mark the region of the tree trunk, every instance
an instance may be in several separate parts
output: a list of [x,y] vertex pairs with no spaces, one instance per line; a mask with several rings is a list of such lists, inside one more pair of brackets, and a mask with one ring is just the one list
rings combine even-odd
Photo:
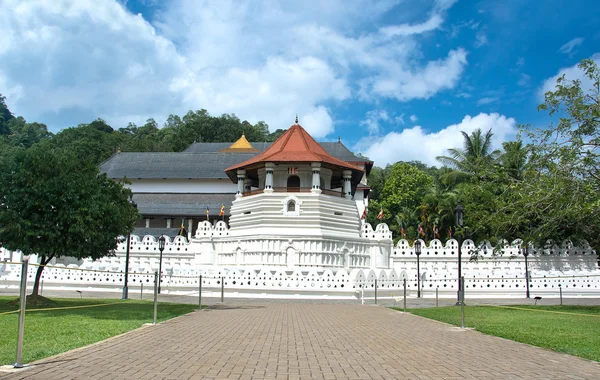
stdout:
[[38,266],[36,273],[33,289],[31,295],[32,296],[37,296],[39,291],[39,286],[42,273],[45,267],[50,261],[54,256],[53,254],[46,258],[46,256],[42,255],[40,261],[40,266]]

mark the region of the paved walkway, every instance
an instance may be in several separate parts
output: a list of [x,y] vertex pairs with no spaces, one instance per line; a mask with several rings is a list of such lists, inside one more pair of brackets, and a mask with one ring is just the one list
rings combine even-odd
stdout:
[[339,304],[265,303],[266,304],[223,305],[190,314],[153,326],[149,326],[91,346],[38,362],[31,368],[12,374],[0,373],[0,379],[266,379],[486,379],[491,378],[598,379],[600,364],[459,328],[380,307]]

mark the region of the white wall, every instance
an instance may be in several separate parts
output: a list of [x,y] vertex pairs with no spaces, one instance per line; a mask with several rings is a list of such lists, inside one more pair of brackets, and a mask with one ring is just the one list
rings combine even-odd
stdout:
[[[271,235],[288,237],[295,236],[328,236],[340,238],[358,238],[360,230],[359,219],[355,202],[341,197],[336,197],[323,194],[303,193],[280,193],[276,192],[271,194],[262,193],[237,199],[232,203],[230,223],[232,235],[239,236]],[[297,202],[295,213],[289,213],[285,211],[287,202],[292,199]]]

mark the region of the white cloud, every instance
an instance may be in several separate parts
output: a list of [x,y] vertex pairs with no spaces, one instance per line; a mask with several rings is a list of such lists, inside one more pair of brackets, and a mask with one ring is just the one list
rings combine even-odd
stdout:
[[480,47],[488,44],[488,39],[486,33],[483,31],[478,31],[476,34],[476,39],[475,44],[474,44],[476,48],[479,48]]
[[584,39],[580,37],[571,40],[566,43],[560,47],[559,52],[570,56],[576,52],[577,47],[581,45],[583,43]]
[[[365,120],[361,121],[360,125],[364,126],[368,129],[369,135],[375,135],[379,134],[380,130],[380,122],[387,122],[390,120],[390,116],[388,115],[387,111],[383,110],[373,110],[367,112],[365,116]],[[401,123],[404,123],[403,114],[399,118],[395,119],[401,121]]]
[[[563,68],[559,70],[558,74],[545,80],[542,85],[538,93],[538,97],[542,102],[544,99],[544,94],[549,91],[556,91],[556,82],[559,77],[565,76],[567,80],[580,80],[582,89],[586,91],[593,88],[593,83],[589,78],[585,76],[583,71],[576,66],[578,65],[574,65],[567,68]],[[600,53],[596,53],[590,58],[593,60],[600,66]]]
[[310,134],[315,138],[321,138],[332,132],[333,132],[333,121],[328,110],[323,106],[318,106],[307,109],[306,113],[303,117],[302,124],[308,132]]
[[406,19],[385,29],[365,33],[363,27],[378,24],[392,7],[411,6],[394,0],[372,2],[364,0],[348,3],[343,0],[331,0],[324,2],[285,2],[255,1],[252,5],[225,0],[220,2],[188,0],[167,3],[153,17],[152,25],[140,15],[133,15],[120,3],[113,0],[84,1],[74,0],[3,0],[0,4],[0,84],[13,112],[32,120],[45,121],[55,119],[54,127],[60,128],[102,117],[115,127],[125,126],[128,121],[140,123],[153,116],[160,124],[170,113],[182,114],[191,109],[205,108],[213,114],[233,113],[252,122],[264,119],[273,129],[289,127],[296,113],[300,116],[304,126],[318,138],[334,132],[335,124],[329,106],[357,97],[377,101],[380,97],[400,100],[426,99],[457,84],[467,63],[467,52],[460,48],[448,52],[444,59],[425,61],[418,40],[420,33],[438,29],[443,23],[446,11],[455,0],[438,0],[433,4],[425,22],[420,24]]
[[375,141],[370,138],[361,139],[353,149],[364,154],[374,161],[376,166],[384,166],[399,161],[407,161],[418,160],[430,165],[440,166],[435,157],[447,154],[447,149],[454,148],[463,148],[463,137],[460,131],[470,133],[479,128],[485,131],[491,128],[494,134],[492,141],[492,147],[496,149],[500,148],[503,142],[513,138],[517,132],[515,119],[496,113],[481,113],[474,117],[466,115],[460,123],[451,125],[435,133],[428,133],[420,126],[405,129],[400,132],[391,132]]
[[418,120],[417,116],[413,114],[413,115],[410,116],[411,123],[412,121],[413,123],[417,121]]
[[531,78],[531,76],[527,74],[523,73],[521,73],[520,78],[518,82],[518,85],[524,87],[529,85]]
[[132,121],[142,121],[149,117],[157,117],[157,107],[161,117],[166,117],[165,110],[170,109],[179,103],[181,95],[168,90],[174,74],[185,70],[185,58],[179,55],[174,45],[166,39],[156,35],[154,28],[141,17],[128,12],[118,3],[106,1],[95,3],[58,0],[54,1],[31,1],[27,2],[7,1],[0,3],[0,60],[0,74],[10,86],[20,86],[23,95],[15,100],[10,98],[14,112],[39,121],[42,115],[50,115],[61,110],[86,109],[92,110],[93,116],[85,121],[101,116],[109,120],[132,114]]
[[429,62],[426,66],[413,70],[407,70],[405,67],[391,63],[388,71],[366,81],[367,92],[380,96],[394,98],[400,101],[405,101],[413,99],[427,99],[436,94],[437,92],[455,87],[466,66],[467,62],[466,58],[467,54],[464,49],[460,48],[459,49],[450,51],[447,58]]
[[497,102],[500,99],[497,97],[484,97],[480,99],[475,103],[479,106],[490,104]]
[[381,33],[388,37],[399,36],[406,36],[423,33],[437,29],[442,25],[443,21],[442,17],[440,15],[434,14],[431,18],[426,21],[422,23],[409,25],[410,24],[404,24],[380,28]]

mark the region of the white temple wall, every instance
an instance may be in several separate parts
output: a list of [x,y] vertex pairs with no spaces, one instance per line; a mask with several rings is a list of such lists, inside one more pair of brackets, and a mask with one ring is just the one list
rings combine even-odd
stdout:
[[[232,204],[230,221],[231,229],[230,233],[239,236],[257,235],[298,236],[329,236],[341,238],[358,238],[360,229],[358,213],[355,202],[341,197],[336,197],[322,194],[304,193],[275,193],[271,194],[259,194],[236,199]],[[287,211],[288,203],[292,199],[295,203],[295,211]]]
[[130,188],[133,193],[230,193],[235,194],[237,190],[237,185],[231,182],[228,178],[204,179],[128,179],[132,184],[125,186]]
[[368,208],[368,196],[366,199],[362,190],[357,190],[354,195],[353,200],[355,201],[358,213],[358,215],[362,217],[365,208]]
[[[231,237],[226,224],[222,221],[213,226],[204,222],[200,223],[196,236],[190,243],[180,237],[167,241],[163,256],[163,292],[176,292],[197,288],[199,275],[204,275],[203,286],[215,289],[220,288],[220,278],[224,276],[227,292],[257,297],[279,294],[317,296],[326,294],[354,298],[359,289],[372,298],[375,278],[382,298],[400,296],[404,277],[407,279],[408,297],[415,297],[417,286],[417,258],[407,240],[400,240],[396,247],[391,246],[391,234],[385,224],[379,224],[375,230],[368,224],[364,225],[359,238],[347,239],[312,237],[281,238],[276,236]],[[531,296],[557,297],[561,289],[566,297],[600,296],[600,270],[598,266],[598,256],[589,246],[573,247],[567,243],[545,249],[531,249],[528,258]],[[525,260],[519,248],[520,240],[496,248],[484,242],[477,247],[468,239],[462,246],[462,272],[465,278],[467,297],[525,297]],[[72,286],[78,288],[121,291],[125,261],[125,243],[120,243],[115,256],[93,261],[88,259],[81,261],[67,258],[53,261],[54,268],[46,268],[43,277],[47,288]],[[423,297],[434,297],[437,288],[441,297],[456,297],[457,283],[457,242],[453,239],[444,244],[437,239],[423,247],[419,260]],[[159,268],[158,242],[152,236],[132,236],[130,254],[130,286],[151,285],[153,272]],[[9,287],[18,288],[20,265],[0,263],[0,280]],[[20,262],[20,253],[2,250],[2,258]],[[28,277],[33,279],[36,267],[32,266]],[[30,257],[31,262],[37,262],[36,257]],[[470,260],[474,255],[478,256],[477,260]]]
[[[598,255],[588,246],[574,247],[568,243],[564,243],[559,246],[553,245],[544,249],[535,249],[531,247],[527,258],[531,293],[558,292],[559,286],[566,290],[581,292],[600,292],[600,269],[598,265]],[[522,242],[518,240],[512,243],[493,247],[486,241],[476,246],[471,240],[465,240],[461,249],[461,272],[465,280],[466,292],[496,294],[524,293],[526,286],[526,272],[525,259],[520,248]],[[444,244],[437,239],[430,242],[428,246],[424,244],[419,259],[422,289],[434,291],[436,289],[456,291],[458,272],[458,242],[453,239]],[[406,240],[400,240],[394,250],[392,257],[392,268],[399,273],[404,273],[411,281],[409,285],[414,290],[417,285],[417,258],[413,249]]]

